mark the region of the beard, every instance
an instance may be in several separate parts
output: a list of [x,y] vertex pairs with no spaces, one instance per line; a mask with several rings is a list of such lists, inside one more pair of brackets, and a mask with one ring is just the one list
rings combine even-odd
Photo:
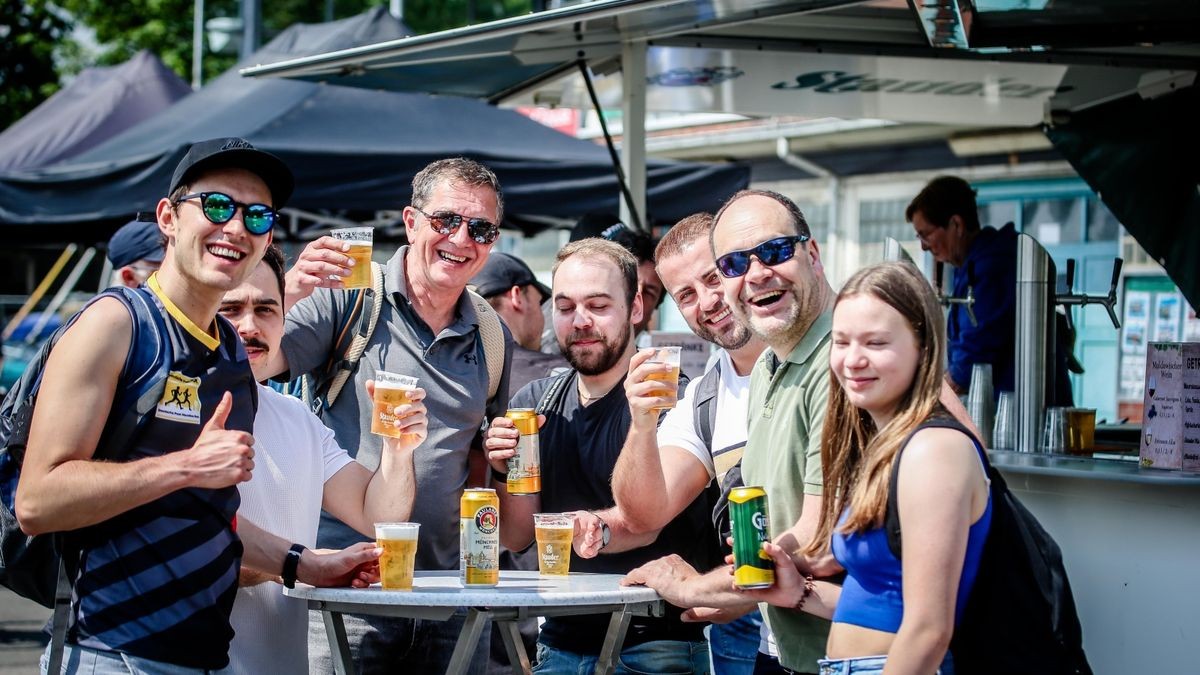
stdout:
[[[620,333],[613,340],[599,333],[570,333],[565,345],[560,340],[560,347],[568,363],[583,376],[594,376],[607,372],[619,362],[628,346],[631,334],[631,324],[625,323]],[[594,346],[587,351],[575,347],[573,343],[580,340],[598,340],[600,348],[597,352]]]
[[[707,317],[697,317],[697,324],[689,326],[697,336],[726,350],[736,350],[746,345],[752,337],[752,333],[737,313],[733,311],[732,316],[733,322],[729,330],[721,334],[716,333],[704,323]],[[718,315],[725,310],[724,304],[720,309],[709,313],[708,316]]]

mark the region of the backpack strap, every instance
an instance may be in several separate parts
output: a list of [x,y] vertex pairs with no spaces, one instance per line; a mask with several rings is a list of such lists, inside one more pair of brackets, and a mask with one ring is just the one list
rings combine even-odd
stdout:
[[52,619],[51,641],[48,659],[47,673],[60,674],[64,656],[66,636],[70,621],[71,615],[72,585],[67,573],[64,559],[60,556],[57,563],[58,575]]
[[[901,559],[901,526],[898,505],[898,479],[901,455],[914,435],[920,431],[929,428],[948,428],[958,430],[972,440],[983,462],[985,471],[989,478],[994,474],[999,475],[992,468],[986,457],[986,453],[981,451],[980,441],[961,423],[950,415],[934,415],[916,427],[904,440],[893,461],[888,491],[884,526],[890,551],[897,559]],[[1002,478],[998,484],[993,483],[993,488],[1004,486]]]
[[497,312],[484,298],[470,289],[466,289],[474,307],[479,321],[478,325],[480,337],[483,343],[484,358],[488,372],[488,401],[492,400],[497,395],[504,365],[505,343],[501,321]]
[[338,370],[331,381],[327,391],[325,407],[332,407],[344,386],[355,369],[377,325],[383,302],[383,266],[377,262],[371,261],[372,288],[360,293],[344,327],[354,324],[354,318],[358,319],[358,329],[347,348],[344,356],[337,366]]
[[544,391],[535,408],[535,414],[545,414],[547,410],[558,404],[565,390],[565,384],[574,374],[575,370],[568,370],[568,371],[554,377],[547,387]]
[[713,430],[715,426],[716,416],[716,406],[721,374],[721,361],[717,360],[713,367],[703,375],[694,392],[695,402],[693,408],[695,428],[703,446],[712,451]]

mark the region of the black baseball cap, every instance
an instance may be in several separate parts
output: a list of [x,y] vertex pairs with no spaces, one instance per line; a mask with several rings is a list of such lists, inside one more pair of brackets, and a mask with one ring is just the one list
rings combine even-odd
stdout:
[[492,252],[482,269],[470,281],[469,285],[480,295],[486,298],[506,292],[514,286],[534,285],[542,295],[542,303],[551,297],[551,290],[537,279],[531,269],[519,258],[506,253]]
[[161,262],[165,254],[160,231],[156,222],[142,220],[138,218],[121,227],[109,241],[107,255],[114,268],[120,268],[140,260],[152,262]]
[[194,179],[203,172],[227,168],[238,168],[247,170],[261,178],[271,192],[272,202],[271,207],[282,209],[294,191],[294,177],[287,165],[275,155],[258,149],[244,139],[232,137],[195,142],[189,149],[177,166],[173,174],[168,194],[174,193],[176,189]]

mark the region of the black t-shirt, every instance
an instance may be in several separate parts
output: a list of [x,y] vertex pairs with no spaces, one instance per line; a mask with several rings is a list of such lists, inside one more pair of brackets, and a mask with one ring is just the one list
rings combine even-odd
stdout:
[[[611,488],[611,476],[632,421],[621,381],[606,396],[586,407],[581,407],[573,371],[545,412],[547,420],[540,432],[542,476],[541,506],[544,512],[606,509],[614,504]],[[585,560],[572,553],[571,572],[624,574],[647,562],[675,552],[704,572],[720,561],[710,519],[711,507],[708,494],[703,493],[665,528],[654,543],[631,551],[601,555]],[[586,655],[599,654],[609,620],[608,614],[547,618],[542,628],[541,639],[552,647]],[[679,621],[680,609],[668,605],[666,618],[632,617],[624,645],[631,646],[657,640],[701,641],[703,625]],[[554,377],[532,381],[512,398],[511,407],[535,408]]]

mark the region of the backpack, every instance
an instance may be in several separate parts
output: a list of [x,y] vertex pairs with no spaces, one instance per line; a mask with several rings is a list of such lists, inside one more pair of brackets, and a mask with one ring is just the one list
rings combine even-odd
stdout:
[[[384,265],[372,261],[371,266],[372,285],[370,289],[355,289],[348,291],[349,311],[344,314],[335,329],[336,338],[329,359],[317,370],[299,377],[300,398],[308,403],[313,412],[318,414],[331,408],[354,371],[377,325],[384,297],[383,282]],[[504,337],[499,316],[486,300],[471,290],[466,289],[479,318],[479,333],[484,347],[484,359],[488,369],[488,399],[493,399],[498,391],[504,363]]]
[[[1082,645],[1082,632],[1059,546],[1008,488],[1002,474],[991,465],[984,452],[980,452],[990,484],[992,516],[975,583],[954,631],[950,647],[956,672],[961,675],[1018,673],[1034,670],[1049,675],[1092,675]],[[901,538],[897,496],[900,453],[892,466],[885,524],[890,551],[900,560]],[[979,443],[969,431],[953,418],[938,417],[924,421],[917,430],[933,427],[957,429]]]
[[[741,464],[740,460],[724,474],[720,485],[713,479],[705,489],[711,508],[711,521],[718,540],[717,544],[722,552],[730,553],[731,549],[726,542],[731,533],[728,498],[732,490],[744,485],[741,473]],[[721,361],[718,360],[702,377],[694,393],[695,403],[693,408],[694,426],[703,445],[711,451],[713,442],[713,430],[716,421],[717,399],[721,375]]]
[[[57,672],[68,622],[71,597],[71,579],[78,565],[60,534],[27,535],[21,530],[15,514],[15,494],[34,409],[45,365],[55,344],[84,311],[85,307],[51,335],[41,347],[0,405],[0,584],[20,595],[54,610],[50,672]],[[130,348],[108,419],[95,452],[97,458],[116,459],[152,413],[164,390],[172,359],[165,321],[150,290],[117,287],[99,294],[89,302],[88,307],[101,298],[114,297],[123,303],[133,319],[133,330]]]

